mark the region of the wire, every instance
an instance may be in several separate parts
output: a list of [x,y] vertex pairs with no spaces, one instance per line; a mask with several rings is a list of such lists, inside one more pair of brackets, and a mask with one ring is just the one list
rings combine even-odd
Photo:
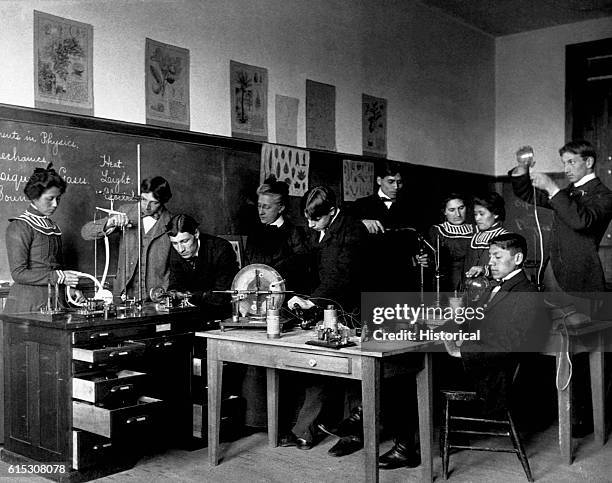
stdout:
[[544,259],[543,236],[538,214],[537,205],[537,201],[536,188],[532,184],[533,192],[533,199],[534,213],[538,235],[540,252],[540,261],[536,278],[536,284],[539,291],[541,287],[541,274],[543,267]]
[[568,387],[571,381],[573,373],[573,365],[569,353],[569,335],[566,323],[566,319],[575,312],[569,312],[564,315],[561,326],[562,326],[562,331],[561,335],[563,344],[566,348],[562,351],[568,363],[569,370],[566,383],[561,387],[559,380],[561,367],[563,359],[559,359],[559,362],[556,368],[556,386],[558,391],[565,391]]

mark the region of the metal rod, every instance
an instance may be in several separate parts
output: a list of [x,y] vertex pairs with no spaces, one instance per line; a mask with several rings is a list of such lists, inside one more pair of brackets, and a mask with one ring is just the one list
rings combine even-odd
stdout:
[[137,144],[137,181],[138,185],[137,189],[138,195],[138,301],[142,302],[143,299],[142,294],[142,282],[141,278],[142,268],[141,264],[142,252],[142,219],[140,211],[141,207],[141,165],[140,148],[140,144]]
[[126,235],[126,228],[125,225],[122,229],[122,238],[124,249],[124,286],[126,300],[128,297],[127,289],[128,281],[128,249]]
[[52,293],[51,284],[52,283],[48,282],[47,287],[47,310],[49,313],[52,309],[52,303],[51,301],[52,297]]
[[56,282],[55,286],[54,303],[54,310],[57,311],[59,310],[59,283]]

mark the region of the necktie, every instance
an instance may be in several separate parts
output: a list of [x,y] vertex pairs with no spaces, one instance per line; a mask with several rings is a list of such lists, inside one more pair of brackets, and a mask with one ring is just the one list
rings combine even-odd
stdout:
[[379,197],[384,204],[385,204],[386,208],[390,208],[392,205],[393,204],[393,200],[385,196],[379,196]]
[[492,281],[491,282],[491,290],[487,303],[490,303],[496,294],[500,291],[504,281],[502,280],[494,280]]
[[581,197],[585,195],[586,193],[587,192],[583,190],[576,187],[572,185],[569,190],[569,196],[572,197]]
[[190,265],[192,269],[195,269],[196,264],[197,260],[197,256],[194,256],[186,260]]

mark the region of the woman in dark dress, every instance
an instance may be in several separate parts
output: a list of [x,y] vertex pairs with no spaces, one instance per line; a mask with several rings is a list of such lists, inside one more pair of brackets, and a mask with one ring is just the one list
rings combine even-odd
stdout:
[[452,292],[459,289],[463,275],[464,261],[469,247],[470,241],[475,231],[474,226],[466,222],[467,207],[463,196],[453,193],[445,198],[442,205],[442,214],[445,221],[439,224],[433,225],[429,231],[429,242],[440,251],[439,267],[440,275],[440,287],[443,292]]
[[286,289],[301,292],[303,287],[304,273],[306,267],[304,256],[306,252],[305,243],[305,234],[303,229],[294,225],[285,217],[289,199],[289,186],[284,182],[278,181],[273,177],[269,177],[257,190],[258,199],[257,206],[260,223],[248,237],[245,249],[245,264],[265,264],[277,270],[285,280]]
[[46,305],[48,298],[48,284],[57,284],[74,287],[78,282],[77,272],[62,269],[63,259],[62,254],[61,231],[55,222],[49,218],[55,211],[66,188],[66,182],[50,165],[46,168],[36,168],[23,190],[31,203],[23,214],[10,219],[6,232],[6,243],[9,265],[13,282],[3,313],[37,312]]
[[474,217],[477,230],[471,238],[464,265],[465,274],[467,278],[475,277],[483,274],[488,276],[489,246],[489,241],[497,236],[509,232],[502,226],[506,214],[505,207],[505,203],[502,197],[496,192],[490,192],[482,196],[474,198]]
[[[285,217],[289,199],[289,186],[284,182],[278,181],[272,176],[257,188],[257,209],[260,222],[248,236],[245,251],[245,265],[254,264],[265,264],[277,270],[285,281],[285,288],[301,294],[306,284],[305,234],[303,229],[294,225]],[[246,410],[245,425],[253,427],[264,427],[266,423],[266,393],[265,370],[248,365],[242,384],[242,393],[246,400]]]

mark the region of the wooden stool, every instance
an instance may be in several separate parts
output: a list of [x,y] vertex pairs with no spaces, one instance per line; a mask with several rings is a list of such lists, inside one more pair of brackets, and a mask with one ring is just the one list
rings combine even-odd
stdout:
[[[449,458],[451,449],[459,449],[481,451],[508,452],[516,454],[522,465],[529,482],[534,482],[524,449],[514,424],[510,411],[506,408],[506,419],[500,420],[455,416],[450,415],[451,401],[476,401],[480,400],[475,392],[467,391],[457,391],[443,390],[442,393],[445,399],[444,416],[444,423],[440,439],[440,445],[443,468],[444,478],[448,479]],[[505,436],[511,438],[513,449],[494,447],[463,445],[450,443],[450,433],[471,434],[493,436]],[[470,422],[490,426],[490,430],[452,429],[450,424],[458,421]]]

